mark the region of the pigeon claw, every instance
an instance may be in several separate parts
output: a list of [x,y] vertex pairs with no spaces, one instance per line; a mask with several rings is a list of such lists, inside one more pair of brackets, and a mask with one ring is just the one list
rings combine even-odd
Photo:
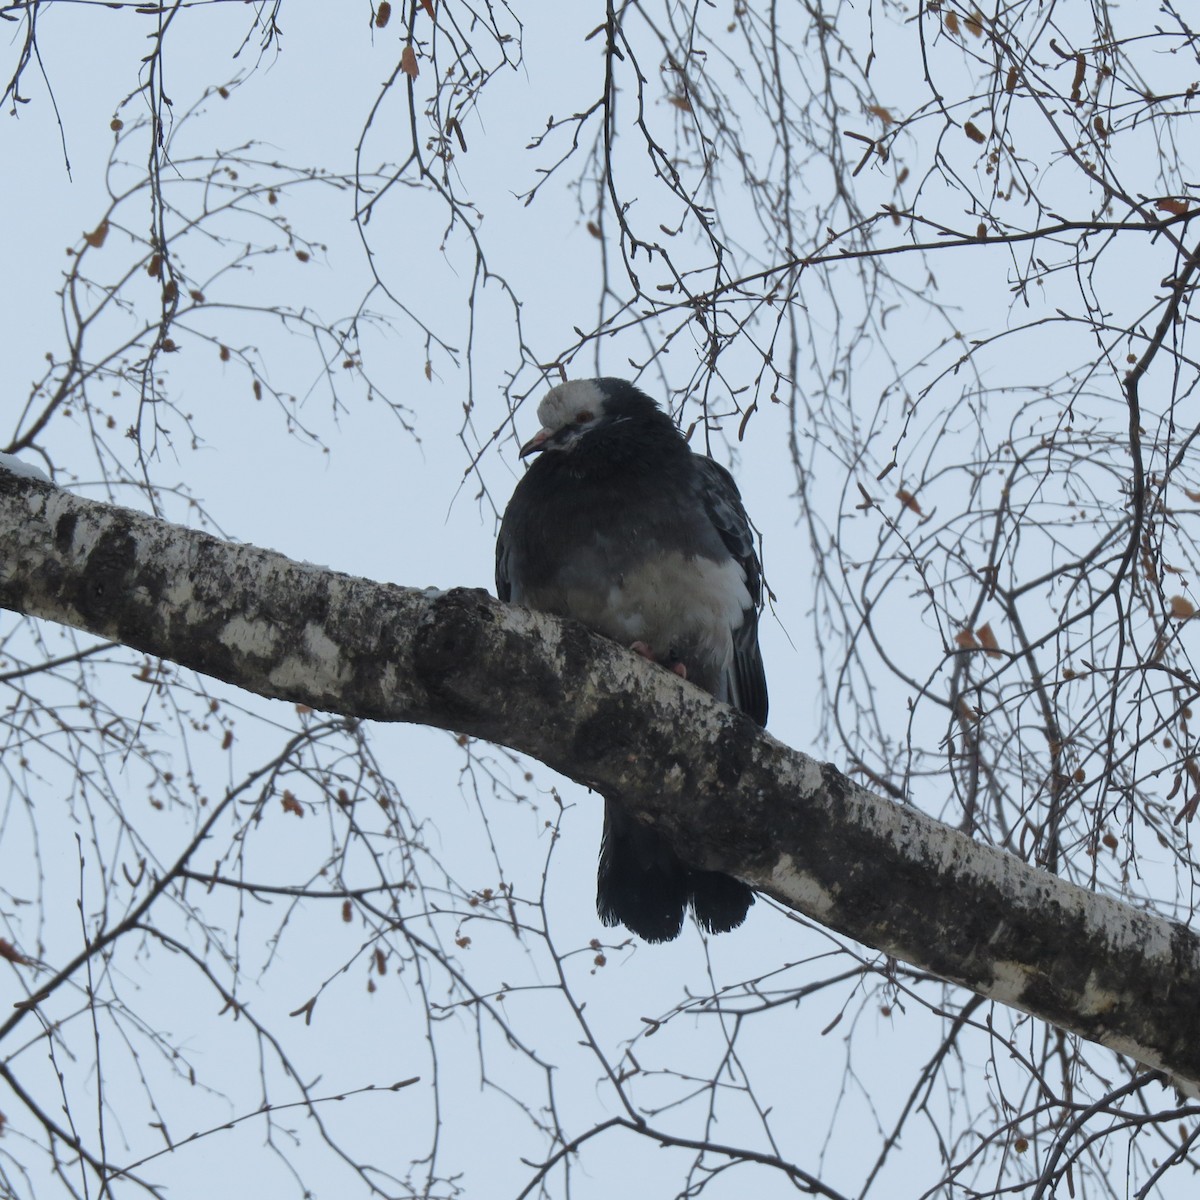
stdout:
[[686,665],[675,657],[673,650],[668,656],[666,660],[660,662],[652,648],[648,643],[638,640],[630,644],[630,649],[650,661],[655,662],[676,674],[685,681],[688,677]]

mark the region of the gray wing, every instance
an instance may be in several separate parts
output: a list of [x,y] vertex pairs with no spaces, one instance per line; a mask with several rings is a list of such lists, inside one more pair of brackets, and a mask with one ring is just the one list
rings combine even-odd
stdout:
[[755,547],[754,533],[734,480],[726,469],[706,456],[696,455],[697,473],[705,511],[725,545],[744,571],[748,590],[753,602],[752,607],[744,612],[741,625],[732,631],[734,650],[729,693],[732,703],[761,725],[767,723],[768,699],[764,668],[758,643],[758,616],[762,601],[762,573]]
[[511,541],[508,528],[507,512],[497,537],[495,552],[495,573],[496,593],[499,600],[506,603],[511,602],[512,586],[510,556]]

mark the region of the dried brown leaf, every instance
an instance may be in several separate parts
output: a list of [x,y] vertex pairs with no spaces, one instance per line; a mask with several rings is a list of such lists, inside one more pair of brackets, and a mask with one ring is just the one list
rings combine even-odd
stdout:
[[1078,53],[1075,57],[1075,69],[1070,96],[1071,100],[1077,103],[1081,102],[1083,84],[1085,80],[1086,70],[1086,61],[1083,53]]
[[1200,804],[1200,792],[1195,792],[1184,805],[1176,815],[1173,820],[1173,824],[1177,825],[1183,822],[1190,823],[1196,815],[1197,809]]
[[1176,595],[1171,597],[1169,601],[1170,616],[1175,619],[1184,620],[1189,619],[1194,616],[1196,611],[1194,605],[1184,597]]
[[1189,210],[1186,202],[1176,198],[1167,197],[1159,199],[1155,203],[1156,209],[1179,216],[1185,215]]
[[976,631],[980,642],[988,656],[993,658],[1004,657],[999,649],[997,641],[991,628],[990,623],[986,623]]
[[18,965],[28,965],[29,960],[23,955],[6,939],[0,937],[0,958],[4,959]]

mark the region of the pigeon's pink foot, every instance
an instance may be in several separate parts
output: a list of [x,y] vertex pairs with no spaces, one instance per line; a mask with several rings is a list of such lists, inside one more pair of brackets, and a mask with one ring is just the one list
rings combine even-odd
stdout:
[[[630,649],[652,662],[658,662],[653,650],[647,643],[639,640],[630,644]],[[685,680],[687,679],[687,669],[684,663],[677,661],[660,664]]]

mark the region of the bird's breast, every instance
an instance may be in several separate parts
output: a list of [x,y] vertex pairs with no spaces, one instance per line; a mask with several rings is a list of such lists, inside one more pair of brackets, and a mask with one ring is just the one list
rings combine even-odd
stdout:
[[648,644],[660,660],[673,656],[687,665],[690,679],[711,691],[717,691],[732,654],[732,631],[740,626],[752,604],[743,569],[731,558],[720,560],[642,545],[634,555],[598,541],[589,547],[579,546],[520,601],[533,607],[570,617],[625,645],[638,641]]

